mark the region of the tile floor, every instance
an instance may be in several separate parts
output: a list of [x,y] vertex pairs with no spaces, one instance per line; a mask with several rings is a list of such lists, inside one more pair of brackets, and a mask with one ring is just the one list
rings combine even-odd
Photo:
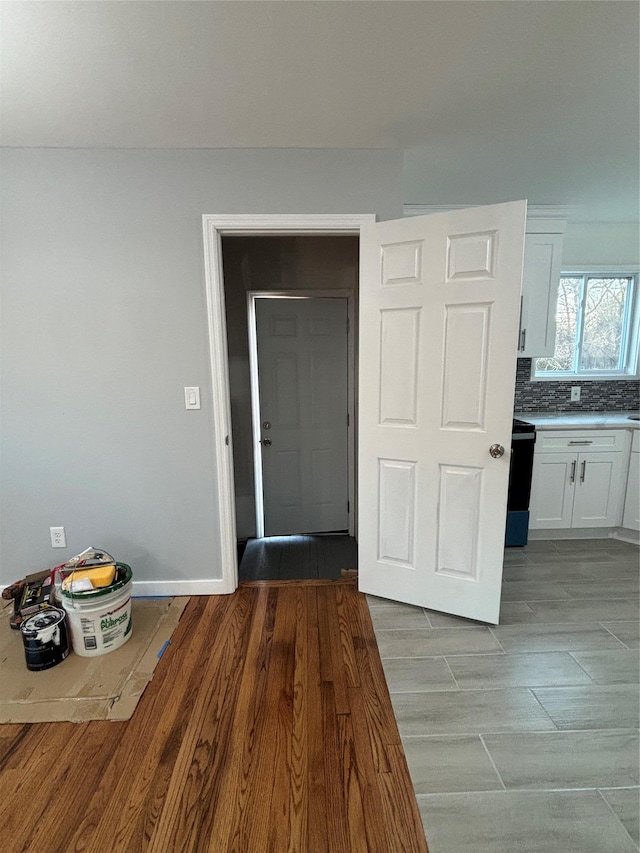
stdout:
[[610,539],[574,541],[534,541],[525,548],[506,550],[500,626],[492,627],[430,611],[368,597],[379,648],[426,831],[431,853],[638,853],[640,804],[639,753],[639,547]]

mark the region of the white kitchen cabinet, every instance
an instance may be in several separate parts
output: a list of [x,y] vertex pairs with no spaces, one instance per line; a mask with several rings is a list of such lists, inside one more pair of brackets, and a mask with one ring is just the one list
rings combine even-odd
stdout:
[[623,517],[622,526],[633,530],[640,531],[640,431],[635,430],[633,434],[633,440],[631,449]]
[[555,346],[557,297],[561,268],[564,222],[556,227],[562,230],[557,233],[529,233],[532,226],[528,221],[525,242],[521,316],[517,356],[530,358],[554,355]]
[[530,529],[570,528],[571,524],[575,487],[575,472],[577,464],[577,454],[572,452],[562,453],[541,453],[535,452],[534,457],[530,503]]
[[607,432],[595,431],[577,433],[571,432],[539,432],[537,449],[534,458],[530,507],[530,529],[614,527],[620,524],[626,480],[625,473],[628,455],[628,436],[625,430]]

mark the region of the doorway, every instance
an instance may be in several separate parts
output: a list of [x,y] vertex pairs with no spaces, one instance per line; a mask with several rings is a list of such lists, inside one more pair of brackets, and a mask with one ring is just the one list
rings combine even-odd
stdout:
[[221,249],[228,356],[238,561],[242,564],[240,580],[338,578],[342,569],[356,569],[355,522],[355,486],[356,312],[359,260],[359,236],[338,234],[222,235]]
[[204,216],[206,287],[212,374],[213,431],[223,591],[235,591],[237,575],[229,374],[222,257],[222,234],[347,233],[361,235],[360,341],[359,356],[368,374],[359,391],[359,532],[362,549],[358,585],[362,592],[495,624],[499,613],[509,456],[504,451],[511,431],[516,364],[513,345],[518,324],[527,201],[518,201],[375,224],[374,217],[358,216]]

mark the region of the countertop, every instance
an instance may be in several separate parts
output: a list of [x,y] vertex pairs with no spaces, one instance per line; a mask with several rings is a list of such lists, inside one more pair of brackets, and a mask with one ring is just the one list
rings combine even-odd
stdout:
[[538,412],[515,413],[515,417],[524,421],[534,424],[538,430],[554,430],[592,428],[598,429],[617,428],[623,428],[636,429],[640,428],[640,420],[629,420],[629,415],[638,415],[638,412],[631,412],[560,413]]

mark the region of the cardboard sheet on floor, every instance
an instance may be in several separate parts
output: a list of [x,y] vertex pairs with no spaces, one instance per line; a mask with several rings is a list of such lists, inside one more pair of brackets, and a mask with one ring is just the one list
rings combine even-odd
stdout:
[[189,599],[182,597],[157,599],[132,599],[132,613],[133,629],[131,639],[121,647],[105,655],[94,657],[81,657],[71,652],[65,660],[50,669],[38,672],[29,671],[26,667],[23,644],[20,632],[11,630],[6,612],[0,624],[0,723],[18,723],[64,721],[82,722],[90,720],[125,720],[131,717],[145,688],[152,678],[159,654],[171,636]]

